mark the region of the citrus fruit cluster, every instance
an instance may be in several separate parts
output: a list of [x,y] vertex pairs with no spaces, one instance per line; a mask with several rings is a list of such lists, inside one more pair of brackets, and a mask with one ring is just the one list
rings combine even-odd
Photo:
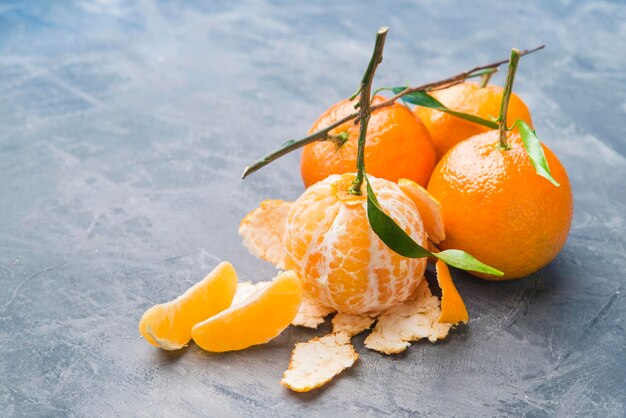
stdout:
[[[416,106],[413,113],[398,103],[372,111],[365,149],[365,163],[368,173],[395,182],[402,177],[412,180],[425,187],[441,203],[447,236],[438,246],[443,249],[460,249],[468,252],[483,262],[504,272],[501,277],[474,272],[469,273],[491,280],[522,278],[547,265],[560,251],[566,241],[573,213],[573,199],[567,173],[555,154],[545,144],[541,145],[552,176],[559,186],[538,175],[514,123],[520,119],[531,125],[530,112],[520,97],[511,92],[505,125],[515,127],[506,133],[507,147],[501,147],[497,131],[433,108]],[[348,132],[347,140],[341,145],[326,141],[305,145],[301,157],[301,172],[304,185],[309,186],[329,175],[354,172],[358,127],[351,121],[333,130],[331,134]],[[451,109],[487,119],[498,115],[504,92],[503,87],[492,85],[481,87],[475,82],[465,82],[433,92],[432,96]],[[332,106],[313,124],[311,131],[319,130],[343,118],[353,106],[351,101],[345,100]],[[380,103],[383,99],[377,95],[371,103]]]
[[[557,157],[535,137],[528,108],[511,90],[521,52],[514,49],[509,59],[431,84],[429,88],[390,88],[397,95],[391,99],[371,93],[372,81],[382,55],[387,28],[379,29],[372,58],[355,95],[330,107],[313,125],[306,139],[288,141],[283,147],[246,169],[244,176],[302,145],[301,174],[306,189],[296,201],[267,200],[244,217],[238,229],[246,248],[283,271],[272,282],[239,283],[233,266],[224,262],[200,282],[175,299],[148,309],[139,323],[140,334],[152,345],[167,350],[181,349],[193,339],[200,348],[215,352],[238,350],[270,341],[291,325],[315,328],[334,312],[332,333],[296,345],[281,384],[295,391],[305,392],[323,385],[359,358],[351,342],[352,336],[373,328],[363,343],[367,348],[388,354],[399,353],[420,338],[433,342],[446,337],[452,326],[469,321],[468,311],[452,280],[447,263],[489,280],[514,279],[531,274],[551,261],[565,244],[572,216],[572,195],[567,174]],[[505,61],[510,63],[505,87],[466,82],[486,68],[492,72]],[[424,276],[429,260],[437,261],[434,267],[442,298],[434,297]],[[412,109],[395,101],[399,99],[418,106]]]

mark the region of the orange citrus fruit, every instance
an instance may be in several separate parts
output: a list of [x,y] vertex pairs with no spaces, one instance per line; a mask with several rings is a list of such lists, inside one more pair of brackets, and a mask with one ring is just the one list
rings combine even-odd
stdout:
[[499,132],[494,130],[473,137],[458,144],[449,151],[437,165],[429,182],[428,190],[442,205],[446,237],[440,247],[465,250],[481,261],[504,272],[504,276],[500,278],[473,273],[478,276],[495,280],[520,278],[536,271],[549,263],[558,253],[565,243],[571,223],[573,208],[573,198],[567,174],[561,163],[548,147],[542,146],[552,175],[561,186],[557,187],[536,173],[525,150],[519,133],[512,131],[507,132],[507,139],[510,149],[499,149]]
[[[287,216],[284,227],[285,267],[297,273],[302,280],[306,296],[321,305],[333,308],[340,312],[358,314],[380,311],[405,300],[411,296],[422,279],[426,266],[426,259],[412,259],[401,256],[386,246],[371,229],[367,218],[365,186],[361,196],[349,195],[348,190],[355,176],[353,172],[342,175],[332,175],[308,188],[292,206]],[[427,246],[427,236],[420,213],[411,198],[394,182],[369,176],[370,181],[382,208],[420,245]]]
[[[491,85],[481,88],[479,84],[472,82],[465,82],[443,89],[429,93],[447,107],[452,110],[479,116],[486,119],[499,116],[503,92],[503,87]],[[441,159],[448,150],[461,141],[470,137],[490,130],[490,128],[468,121],[438,110],[418,106],[414,109],[416,114],[424,124],[430,133],[437,155],[437,160]],[[532,126],[531,116],[526,105],[516,94],[512,92],[508,106],[507,121],[507,126],[512,126],[517,119],[521,119]]]
[[[407,178],[425,186],[435,165],[435,154],[429,133],[417,117],[406,107],[398,103],[371,112],[367,132],[367,142],[365,146],[365,159],[367,170],[371,175],[396,182],[401,178]],[[306,188],[330,175],[353,172],[356,165],[358,135],[360,127],[351,120],[331,131],[330,135],[346,135],[346,141],[340,146],[330,141],[319,141],[304,146],[301,158],[301,174]],[[321,130],[355,111],[354,106],[358,99],[351,101],[347,99],[337,103],[324,112],[311,127],[309,133]],[[375,96],[372,101],[372,105],[385,101],[383,96]]]
[[147,310],[142,317],[139,326],[140,333],[151,345],[167,350],[175,350],[187,345],[191,338],[191,329],[197,323],[208,318],[229,307],[236,291],[238,279],[233,266],[227,262],[222,262],[210,273],[204,279],[187,290],[184,294],[169,302],[156,305]]
[[191,331],[193,339],[197,345],[205,350],[213,352],[221,352],[239,350],[255,345],[266,343],[280,334],[293,320],[297,313],[303,297],[302,285],[297,275],[289,270],[280,274],[272,281],[239,303],[204,321],[196,324]]

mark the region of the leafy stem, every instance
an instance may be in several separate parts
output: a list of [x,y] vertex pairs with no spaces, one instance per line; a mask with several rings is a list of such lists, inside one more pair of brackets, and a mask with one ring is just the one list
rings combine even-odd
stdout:
[[349,193],[355,195],[362,195],[361,189],[365,174],[365,169],[364,152],[366,140],[367,128],[371,113],[371,88],[374,76],[378,65],[382,62],[384,45],[388,29],[387,27],[382,27],[377,31],[375,46],[370,61],[361,81],[358,91],[360,92],[359,100],[355,107],[359,109],[357,118],[360,124],[356,165],[357,173],[352,185],[349,189]]
[[[316,141],[323,141],[332,140],[328,134],[332,130],[357,117],[360,112],[355,112],[332,124],[306,137],[297,140],[293,139],[286,142],[278,149],[246,167],[243,173],[242,178],[246,177],[273,161],[290,152]],[[392,105],[397,100],[406,95],[416,92],[432,91],[442,88],[446,88],[470,78],[481,76],[491,69],[496,69],[501,65],[508,63],[510,59],[507,59],[475,67],[467,71],[455,75],[442,80],[410,88],[406,88],[387,101],[371,106],[371,111]],[[546,45],[541,45],[537,47],[519,52],[520,57],[537,51],[543,49]],[[355,97],[360,93],[360,89],[352,96]]]
[[479,84],[481,88],[485,88],[488,84],[490,80],[494,73],[498,71],[496,67],[491,69],[485,70],[485,71],[480,77],[480,84]]
[[521,53],[517,48],[512,48],[511,53],[506,80],[501,103],[500,113],[498,118],[499,128],[499,145],[501,149],[510,149],[506,138],[507,126],[507,116],[508,106],[517,69]]

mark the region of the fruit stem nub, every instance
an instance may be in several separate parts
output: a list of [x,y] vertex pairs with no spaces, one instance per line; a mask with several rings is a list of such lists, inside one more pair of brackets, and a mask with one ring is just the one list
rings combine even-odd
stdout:
[[502,149],[510,149],[506,138],[507,126],[507,114],[510,97],[512,93],[512,89],[516,72],[521,54],[520,50],[513,48],[511,52],[507,75],[503,93],[499,117],[498,116],[499,130],[499,147]]
[[359,109],[357,119],[360,125],[356,166],[357,166],[357,173],[353,183],[348,190],[349,193],[355,195],[362,195],[361,189],[365,174],[364,150],[366,141],[367,126],[371,115],[371,89],[372,83],[377,66],[382,62],[385,39],[388,31],[388,27],[382,27],[377,31],[375,45],[370,61],[361,81],[358,91],[360,92],[359,100],[355,107]]

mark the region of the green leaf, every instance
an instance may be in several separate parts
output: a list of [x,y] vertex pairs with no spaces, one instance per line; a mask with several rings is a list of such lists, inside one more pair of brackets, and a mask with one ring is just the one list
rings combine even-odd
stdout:
[[540,140],[536,136],[535,131],[531,129],[527,123],[520,119],[517,119],[515,123],[518,127],[520,134],[522,140],[526,151],[537,174],[545,178],[555,186],[559,188],[560,184],[552,177]]
[[483,75],[492,74],[498,71],[497,67],[492,67],[494,68],[488,68],[474,72],[467,76],[467,78],[469,78],[482,77]]
[[391,249],[402,256],[410,258],[418,258],[427,257],[432,254],[418,244],[388,215],[381,208],[367,177],[366,176],[367,194],[367,213],[369,222],[372,229],[383,242]]
[[461,250],[452,249],[450,250],[445,250],[438,253],[433,253],[433,255],[443,261],[447,264],[464,270],[469,270],[498,276],[502,276],[504,273],[481,262],[468,253]]
[[377,199],[367,176],[365,176],[367,188],[367,213],[369,222],[372,229],[383,242],[391,249],[402,256],[410,258],[421,258],[431,256],[437,257],[448,264],[461,269],[481,272],[498,276],[503,276],[502,272],[491,267],[479,261],[466,252],[459,250],[446,250],[439,253],[432,253],[427,250],[418,244],[388,215],[383,211]]
[[[498,125],[496,122],[473,115],[452,110],[448,108],[436,99],[425,92],[420,91],[416,91],[407,94],[401,97],[403,101],[419,106],[431,108],[442,111],[465,120],[485,126],[491,129],[498,129]],[[394,87],[390,89],[396,94],[400,93],[406,89],[406,87]]]

